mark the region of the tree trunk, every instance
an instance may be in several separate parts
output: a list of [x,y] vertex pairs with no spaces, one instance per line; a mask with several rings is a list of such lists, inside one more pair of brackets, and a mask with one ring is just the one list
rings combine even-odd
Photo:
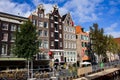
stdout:
[[31,78],[33,78],[33,60],[31,60]]
[[28,62],[28,80],[30,78],[29,71],[29,59]]

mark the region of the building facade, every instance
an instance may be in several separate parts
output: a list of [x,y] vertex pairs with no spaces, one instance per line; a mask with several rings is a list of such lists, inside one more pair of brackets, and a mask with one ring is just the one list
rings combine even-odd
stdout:
[[[23,22],[28,20],[28,18],[18,16],[5,13],[1,12],[0,13],[0,65],[1,63],[0,67],[2,67],[2,63],[6,64],[4,65],[4,69],[6,67],[8,63],[5,61],[9,61],[9,59],[13,60],[10,62],[14,62],[16,61],[12,61],[14,60],[10,58],[15,57],[14,55],[13,57],[12,50],[11,52],[12,46],[13,45],[15,38],[16,40],[15,36],[15,32],[16,30],[20,30],[20,24],[24,23]],[[13,67],[12,64],[11,67]]]
[[57,65],[60,64],[64,63],[64,59],[63,46],[63,29],[62,18],[59,13],[58,7],[55,5],[53,6],[53,10],[49,13],[45,14],[45,10],[43,5],[41,3],[37,8],[29,17],[30,19],[37,28],[37,30],[36,30],[38,33],[38,38],[40,41],[39,49],[40,49],[39,55],[36,55],[38,61],[39,60],[44,60],[44,62],[50,62],[50,65],[52,61],[52,64],[56,64],[57,62]]
[[63,45],[64,51],[64,59],[66,63],[71,64],[72,62],[72,64],[77,62],[77,58],[76,47],[76,37],[74,24],[72,19],[70,13],[63,15],[62,19],[63,23],[63,39],[64,47]]
[[77,51],[78,55],[77,58],[79,62],[85,61],[89,60],[88,54],[88,50],[89,38],[89,33],[85,32],[83,28],[80,26],[76,26],[76,31],[77,45]]
[[53,60],[54,59],[55,62],[56,60],[60,63],[64,63],[64,59],[63,44],[63,29],[62,18],[59,13],[58,7],[55,5],[54,4],[52,12],[49,14],[49,42],[50,52],[52,52],[54,56]]
[[49,59],[49,54],[48,56],[49,48],[49,18],[46,16],[44,10],[45,12],[44,7],[41,3],[37,8],[29,17],[29,19],[33,22],[33,26],[34,24],[37,28],[37,30],[36,30],[38,34],[37,33],[38,38],[40,41],[39,45],[39,49],[40,51],[38,55],[36,55],[36,59],[38,60],[41,59],[39,60],[43,60],[47,59],[45,60]]

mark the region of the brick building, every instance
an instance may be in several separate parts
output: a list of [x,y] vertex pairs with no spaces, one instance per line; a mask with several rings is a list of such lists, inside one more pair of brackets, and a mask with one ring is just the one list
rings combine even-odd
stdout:
[[[19,57],[19,59],[15,58],[15,55],[14,57],[11,50],[12,48],[12,44],[14,43],[15,37],[15,32],[17,29],[18,31],[20,27],[20,23],[21,24],[25,21],[29,19],[24,17],[23,17],[9,14],[1,12],[0,13],[0,68],[4,68],[5,69],[7,67],[12,67],[10,68],[15,67],[19,66],[20,65],[16,64],[21,61],[21,63],[22,65],[22,61],[20,60],[25,60],[24,59],[20,59]],[[13,64],[15,65],[12,65]]]

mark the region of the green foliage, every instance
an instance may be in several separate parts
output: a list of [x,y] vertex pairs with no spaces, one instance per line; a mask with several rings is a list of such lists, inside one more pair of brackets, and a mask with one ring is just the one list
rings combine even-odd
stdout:
[[106,53],[106,47],[105,49],[106,45],[106,36],[102,35],[104,34],[104,30],[102,28],[100,29],[98,28],[98,24],[93,24],[92,28],[91,26],[90,29],[90,34],[92,41],[92,47],[94,52],[100,56],[101,55]]
[[104,35],[104,31],[101,27],[101,29],[98,28],[98,24],[93,24],[92,28],[91,26],[90,29],[90,36],[92,40],[92,48],[94,53],[98,54],[98,56],[101,56],[105,58],[106,56],[107,58],[106,52],[108,51],[114,53],[118,53],[120,50],[120,46],[115,42],[113,37],[110,35]]
[[16,33],[16,37],[15,44],[13,50],[13,54],[17,56],[18,57],[20,57],[28,59],[32,59],[34,55],[38,53],[39,49],[38,51],[39,41],[37,39],[37,35],[36,37],[37,34],[35,25],[34,27],[32,23],[33,22],[27,21],[25,23],[20,26],[20,31],[17,30]]

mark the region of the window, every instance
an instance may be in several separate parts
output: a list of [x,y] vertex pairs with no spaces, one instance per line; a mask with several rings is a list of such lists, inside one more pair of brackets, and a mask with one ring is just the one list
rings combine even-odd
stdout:
[[82,42],[82,47],[84,47],[84,42]]
[[68,42],[68,48],[70,48],[70,42]]
[[48,32],[44,30],[44,36],[48,36]]
[[71,39],[69,37],[70,35],[69,34],[67,35],[68,37],[66,38]]
[[4,30],[8,30],[8,23],[3,23],[2,28]]
[[44,40],[43,43],[43,47],[47,49],[48,49],[48,41]]
[[52,40],[51,42],[51,46],[54,46],[54,42]]
[[55,32],[54,35],[55,39],[58,39],[59,38],[59,34]]
[[76,49],[76,43],[74,43],[74,49]]
[[54,24],[55,30],[56,31],[58,31],[58,24]]
[[53,31],[52,33],[51,31],[51,37],[55,36],[54,35]]
[[62,34],[61,33],[59,34],[60,38],[62,38]]
[[11,24],[11,31],[16,31],[16,27],[18,27],[14,24]]
[[53,23],[51,23],[51,28],[53,28]]
[[6,33],[2,33],[2,39],[3,41],[7,41],[8,39],[8,34]]
[[48,28],[48,23],[46,22],[44,22],[44,28]]
[[61,25],[59,25],[59,29],[62,29]]
[[14,41],[16,38],[14,33],[11,33],[11,41]]
[[57,23],[58,21],[58,17],[54,16],[54,19]]
[[43,27],[43,22],[38,21],[40,22],[38,23],[39,27]]
[[52,21],[53,20],[53,16],[51,16]]
[[43,18],[43,13],[39,13],[38,16],[41,18]]
[[62,47],[62,42],[60,42],[60,47]]
[[65,42],[65,48],[67,48],[67,42]]
[[68,61],[69,63],[69,59],[68,57]]
[[2,55],[7,55],[7,44],[2,44]]
[[64,34],[64,39],[66,39],[66,34]]
[[58,49],[58,42],[55,42],[55,49]]
[[64,31],[66,31],[66,27],[64,25]]
[[20,26],[18,26],[18,32],[20,32]]
[[61,22],[61,19],[59,19],[59,22]]
[[33,20],[33,25],[36,25],[36,20]]
[[40,42],[39,43],[39,47],[43,47],[43,45],[42,41]]
[[42,36],[42,30],[39,30],[38,33],[39,36]]

